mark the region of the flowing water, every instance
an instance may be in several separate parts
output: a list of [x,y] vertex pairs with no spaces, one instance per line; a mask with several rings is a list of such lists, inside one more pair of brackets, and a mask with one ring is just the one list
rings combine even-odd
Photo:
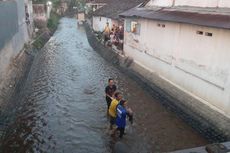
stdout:
[[[203,145],[208,142],[174,114],[168,111],[136,82],[123,74],[116,68],[102,58],[92,49],[88,43],[84,28],[78,27],[76,19],[67,18],[63,18],[60,23],[59,28],[44,48],[39,52],[34,61],[32,67],[25,85],[9,110],[14,115],[7,134],[2,145],[4,152],[11,153],[29,152],[66,153],[107,153],[112,152],[114,144],[119,141],[127,145],[130,153],[164,152]],[[106,104],[104,96],[104,89],[109,77],[115,78],[119,89],[129,101],[129,106],[132,107],[135,113],[135,119],[133,125],[128,124],[124,139],[120,140],[115,137],[111,137],[109,129],[109,123],[106,114]]]

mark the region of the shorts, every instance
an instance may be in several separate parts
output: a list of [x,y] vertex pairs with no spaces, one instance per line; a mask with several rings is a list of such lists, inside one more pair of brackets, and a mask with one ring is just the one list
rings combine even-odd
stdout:
[[114,117],[110,116],[110,123],[111,125],[115,125],[116,123],[116,117]]
[[112,101],[110,97],[106,96],[107,108],[108,109],[109,109],[111,102]]
[[109,39],[110,41],[110,38],[108,34],[104,34],[104,40],[106,43]]

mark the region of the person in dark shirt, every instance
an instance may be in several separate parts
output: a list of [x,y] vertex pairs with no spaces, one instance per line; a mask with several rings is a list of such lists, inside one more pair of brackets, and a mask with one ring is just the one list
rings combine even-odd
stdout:
[[108,81],[108,85],[105,89],[106,99],[107,105],[107,109],[109,109],[112,99],[115,99],[113,98],[114,96],[115,91],[116,93],[117,88],[115,84],[114,85],[114,80],[110,78]]

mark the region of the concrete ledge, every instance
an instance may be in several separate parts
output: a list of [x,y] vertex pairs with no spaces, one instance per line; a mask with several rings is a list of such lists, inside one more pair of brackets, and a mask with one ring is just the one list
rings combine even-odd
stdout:
[[[200,147],[188,149],[181,150],[172,152],[169,153],[207,153],[206,148],[205,150],[205,146],[201,146],[203,147]],[[230,149],[230,142],[226,142],[221,144],[223,145],[228,149]]]
[[[34,57],[35,56],[31,54],[31,49],[23,49],[13,58],[12,59],[10,63],[7,67],[4,72],[4,77],[0,79],[0,145],[6,135],[8,129],[9,130],[8,126],[13,120],[15,116],[14,111],[12,111],[12,109],[18,101],[19,95],[25,83],[31,67]],[[1,145],[0,146],[1,149]]]
[[149,92],[156,98],[160,99],[161,103],[169,110],[177,114],[181,118],[205,137],[211,142],[222,142],[230,140],[230,119],[201,102],[199,98],[189,94],[176,86],[157,74],[141,65],[141,63],[138,63],[129,58],[114,51],[110,48],[104,46],[100,43],[92,32],[91,28],[86,24],[85,27],[89,43],[99,54],[109,62],[112,63],[122,71],[138,82],[145,89]]

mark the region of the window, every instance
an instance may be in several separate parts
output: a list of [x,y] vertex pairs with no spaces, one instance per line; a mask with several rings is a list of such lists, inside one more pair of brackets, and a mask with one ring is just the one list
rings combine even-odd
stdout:
[[131,32],[139,35],[140,33],[141,26],[140,23],[136,22],[137,21],[132,21],[131,24]]
[[136,21],[126,20],[126,32],[131,32],[135,34],[138,34],[139,36],[141,27],[140,23],[139,23]]
[[200,35],[209,36],[207,37],[212,37],[213,35],[213,33],[200,31],[196,31],[196,34]]
[[200,35],[203,35],[203,31],[197,31],[196,33]]
[[157,26],[160,27],[165,28],[166,26],[167,25],[163,24],[158,23]]
[[133,21],[131,23],[131,31],[132,33],[136,33],[137,31],[137,22]]
[[209,32],[205,32],[205,36],[213,37],[212,36],[213,34]]

